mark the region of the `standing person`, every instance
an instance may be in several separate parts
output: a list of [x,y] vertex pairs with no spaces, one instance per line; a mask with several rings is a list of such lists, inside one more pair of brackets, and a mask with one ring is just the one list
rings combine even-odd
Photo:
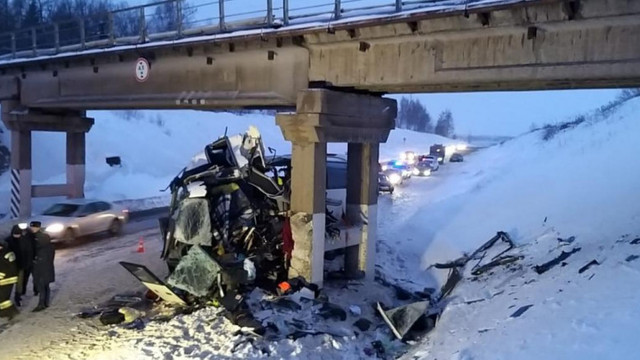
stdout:
[[[16,286],[14,299],[16,306],[21,307],[21,297],[26,294],[27,283],[33,269],[34,247],[34,241],[32,236],[27,236],[18,225],[14,225],[11,231],[11,235],[5,240],[9,245],[9,247],[16,257],[16,262],[18,269],[18,282]],[[34,283],[34,293],[36,292]]]
[[11,300],[11,294],[14,286],[18,281],[18,270],[14,253],[10,250],[8,244],[4,242],[0,242],[0,317],[4,317],[10,320],[19,313],[18,312]]
[[50,291],[49,284],[55,281],[54,259],[55,255],[55,249],[48,234],[41,230],[41,223],[37,221],[30,222],[30,227],[35,239],[35,254],[33,272],[34,282],[39,294],[39,301],[38,306],[32,311],[37,312],[41,311],[50,306]]

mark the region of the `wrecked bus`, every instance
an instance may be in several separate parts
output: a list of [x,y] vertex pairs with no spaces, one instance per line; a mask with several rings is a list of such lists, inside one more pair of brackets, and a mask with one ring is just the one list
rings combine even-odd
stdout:
[[[166,291],[172,298],[179,297],[190,303],[201,301],[217,301],[230,311],[241,309],[243,295],[257,287],[276,294],[281,283],[287,281],[293,242],[289,221],[291,156],[266,156],[259,132],[252,126],[247,133],[230,137],[225,136],[206,146],[202,155],[172,180],[168,188],[172,192],[168,216],[159,220],[164,243],[162,257],[167,263],[170,274],[166,280]],[[336,155],[328,155],[327,176],[326,251],[332,251],[359,244],[356,236],[348,236],[340,221],[344,211],[343,204],[346,193],[346,160]]]

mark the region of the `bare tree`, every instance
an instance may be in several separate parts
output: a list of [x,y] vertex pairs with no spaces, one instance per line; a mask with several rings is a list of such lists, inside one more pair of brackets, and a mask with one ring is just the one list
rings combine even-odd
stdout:
[[454,123],[452,114],[450,110],[444,110],[440,115],[437,122],[435,129],[435,133],[442,136],[449,137],[454,134]]
[[153,17],[149,25],[151,31],[156,32],[160,32],[173,31],[177,30],[179,23],[183,26],[191,21],[196,11],[196,9],[188,4],[186,0],[182,0],[179,5],[178,2],[167,2],[156,7]]
[[425,132],[432,132],[433,130],[430,116],[426,108],[419,100],[403,97],[400,101],[400,107],[396,121],[397,126],[400,128],[404,128],[416,131]]

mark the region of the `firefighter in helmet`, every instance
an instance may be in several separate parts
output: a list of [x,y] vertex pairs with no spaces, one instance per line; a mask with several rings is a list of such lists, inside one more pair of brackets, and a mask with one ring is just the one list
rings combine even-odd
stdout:
[[11,300],[11,296],[14,285],[18,282],[18,269],[15,254],[10,249],[7,243],[3,242],[0,242],[0,317],[4,317],[10,319],[17,315],[18,311]]

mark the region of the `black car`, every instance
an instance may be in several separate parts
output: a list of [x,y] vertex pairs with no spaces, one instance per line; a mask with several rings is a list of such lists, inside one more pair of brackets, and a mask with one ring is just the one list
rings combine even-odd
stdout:
[[463,162],[464,160],[462,155],[458,153],[453,153],[450,158],[450,162]]
[[415,166],[413,175],[418,176],[430,176],[432,171],[432,165],[431,160],[423,160],[425,161],[418,162]]
[[378,175],[378,188],[379,192],[386,192],[393,193],[394,189],[394,185],[392,184],[387,175],[383,172],[379,172]]

